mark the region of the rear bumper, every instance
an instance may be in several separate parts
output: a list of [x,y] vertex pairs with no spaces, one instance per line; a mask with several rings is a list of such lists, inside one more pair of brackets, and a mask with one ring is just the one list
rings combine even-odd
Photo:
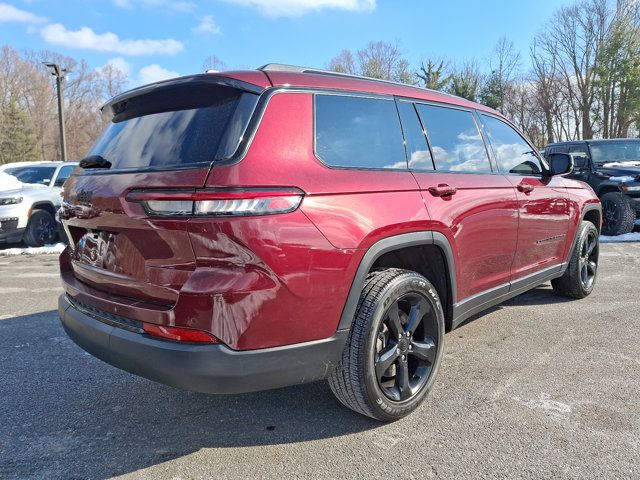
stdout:
[[184,344],[156,339],[106,324],[75,308],[63,293],[59,298],[59,314],[64,328],[71,339],[86,351],[105,362],[134,374],[178,388],[206,393],[231,394],[271,389],[324,379],[337,363],[346,342],[347,331],[337,332],[334,336],[322,340],[259,350],[235,351],[221,344],[211,345]]

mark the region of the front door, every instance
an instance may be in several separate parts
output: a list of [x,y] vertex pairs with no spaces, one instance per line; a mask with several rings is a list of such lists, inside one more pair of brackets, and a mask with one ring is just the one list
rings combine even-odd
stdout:
[[520,279],[559,264],[563,261],[569,226],[569,204],[565,186],[561,177],[544,177],[542,161],[538,154],[520,134],[508,124],[496,117],[481,113],[480,117],[491,144],[496,161],[500,170],[516,189],[519,207],[519,221],[517,249],[512,268],[512,281]]

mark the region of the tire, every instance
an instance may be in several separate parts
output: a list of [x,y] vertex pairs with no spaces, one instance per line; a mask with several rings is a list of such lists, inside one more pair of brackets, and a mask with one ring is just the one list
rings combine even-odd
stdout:
[[632,232],[635,224],[636,214],[632,204],[630,198],[619,192],[608,192],[601,197],[603,209],[603,234],[609,236],[615,236]]
[[44,210],[36,210],[32,212],[23,236],[23,241],[30,247],[40,247],[46,244],[51,243],[55,240],[56,230],[55,220],[50,213]]
[[444,314],[437,291],[427,279],[416,272],[398,269],[387,269],[370,273],[365,282],[345,348],[338,366],[330,375],[328,380],[331,389],[340,402],[352,410],[380,421],[388,422],[397,420],[409,414],[420,405],[431,389],[441,362],[444,346]]
[[552,286],[556,293],[570,298],[581,299],[589,295],[593,290],[597,279],[599,248],[599,237],[597,228],[590,221],[582,221],[579,230],[576,243],[570,258],[569,264],[564,274],[560,277],[551,281]]

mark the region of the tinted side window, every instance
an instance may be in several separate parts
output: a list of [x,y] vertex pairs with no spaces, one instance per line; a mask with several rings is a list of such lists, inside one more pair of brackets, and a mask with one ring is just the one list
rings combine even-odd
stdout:
[[434,170],[432,158],[427,143],[424,131],[416,112],[414,105],[408,102],[400,101],[398,105],[406,146],[409,168],[419,170]]
[[436,169],[442,171],[454,171],[474,173],[491,173],[491,168],[485,145],[472,114],[466,111],[443,107],[418,104],[416,107],[427,133]]
[[68,179],[75,168],[75,166],[71,165],[67,165],[69,166],[65,166],[61,167],[56,178],[56,183],[63,182],[67,180]]
[[538,175],[542,173],[542,165],[536,153],[532,149],[530,145],[521,137],[519,133],[506,123],[496,118],[485,115],[482,115],[484,125],[494,152],[499,168],[502,172],[525,175]]
[[402,134],[396,106],[393,100],[321,94],[315,96],[315,131],[316,152],[321,160],[330,166],[365,168],[407,168]]

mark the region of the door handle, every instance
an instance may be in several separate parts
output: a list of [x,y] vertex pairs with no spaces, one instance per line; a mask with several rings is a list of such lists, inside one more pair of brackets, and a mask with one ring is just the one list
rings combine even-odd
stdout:
[[428,189],[430,193],[434,196],[441,197],[454,195],[457,191],[456,187],[449,186],[448,184],[438,184],[440,185],[429,187]]
[[529,193],[534,190],[535,186],[528,183],[524,181],[517,185],[518,192],[519,191],[525,193]]

